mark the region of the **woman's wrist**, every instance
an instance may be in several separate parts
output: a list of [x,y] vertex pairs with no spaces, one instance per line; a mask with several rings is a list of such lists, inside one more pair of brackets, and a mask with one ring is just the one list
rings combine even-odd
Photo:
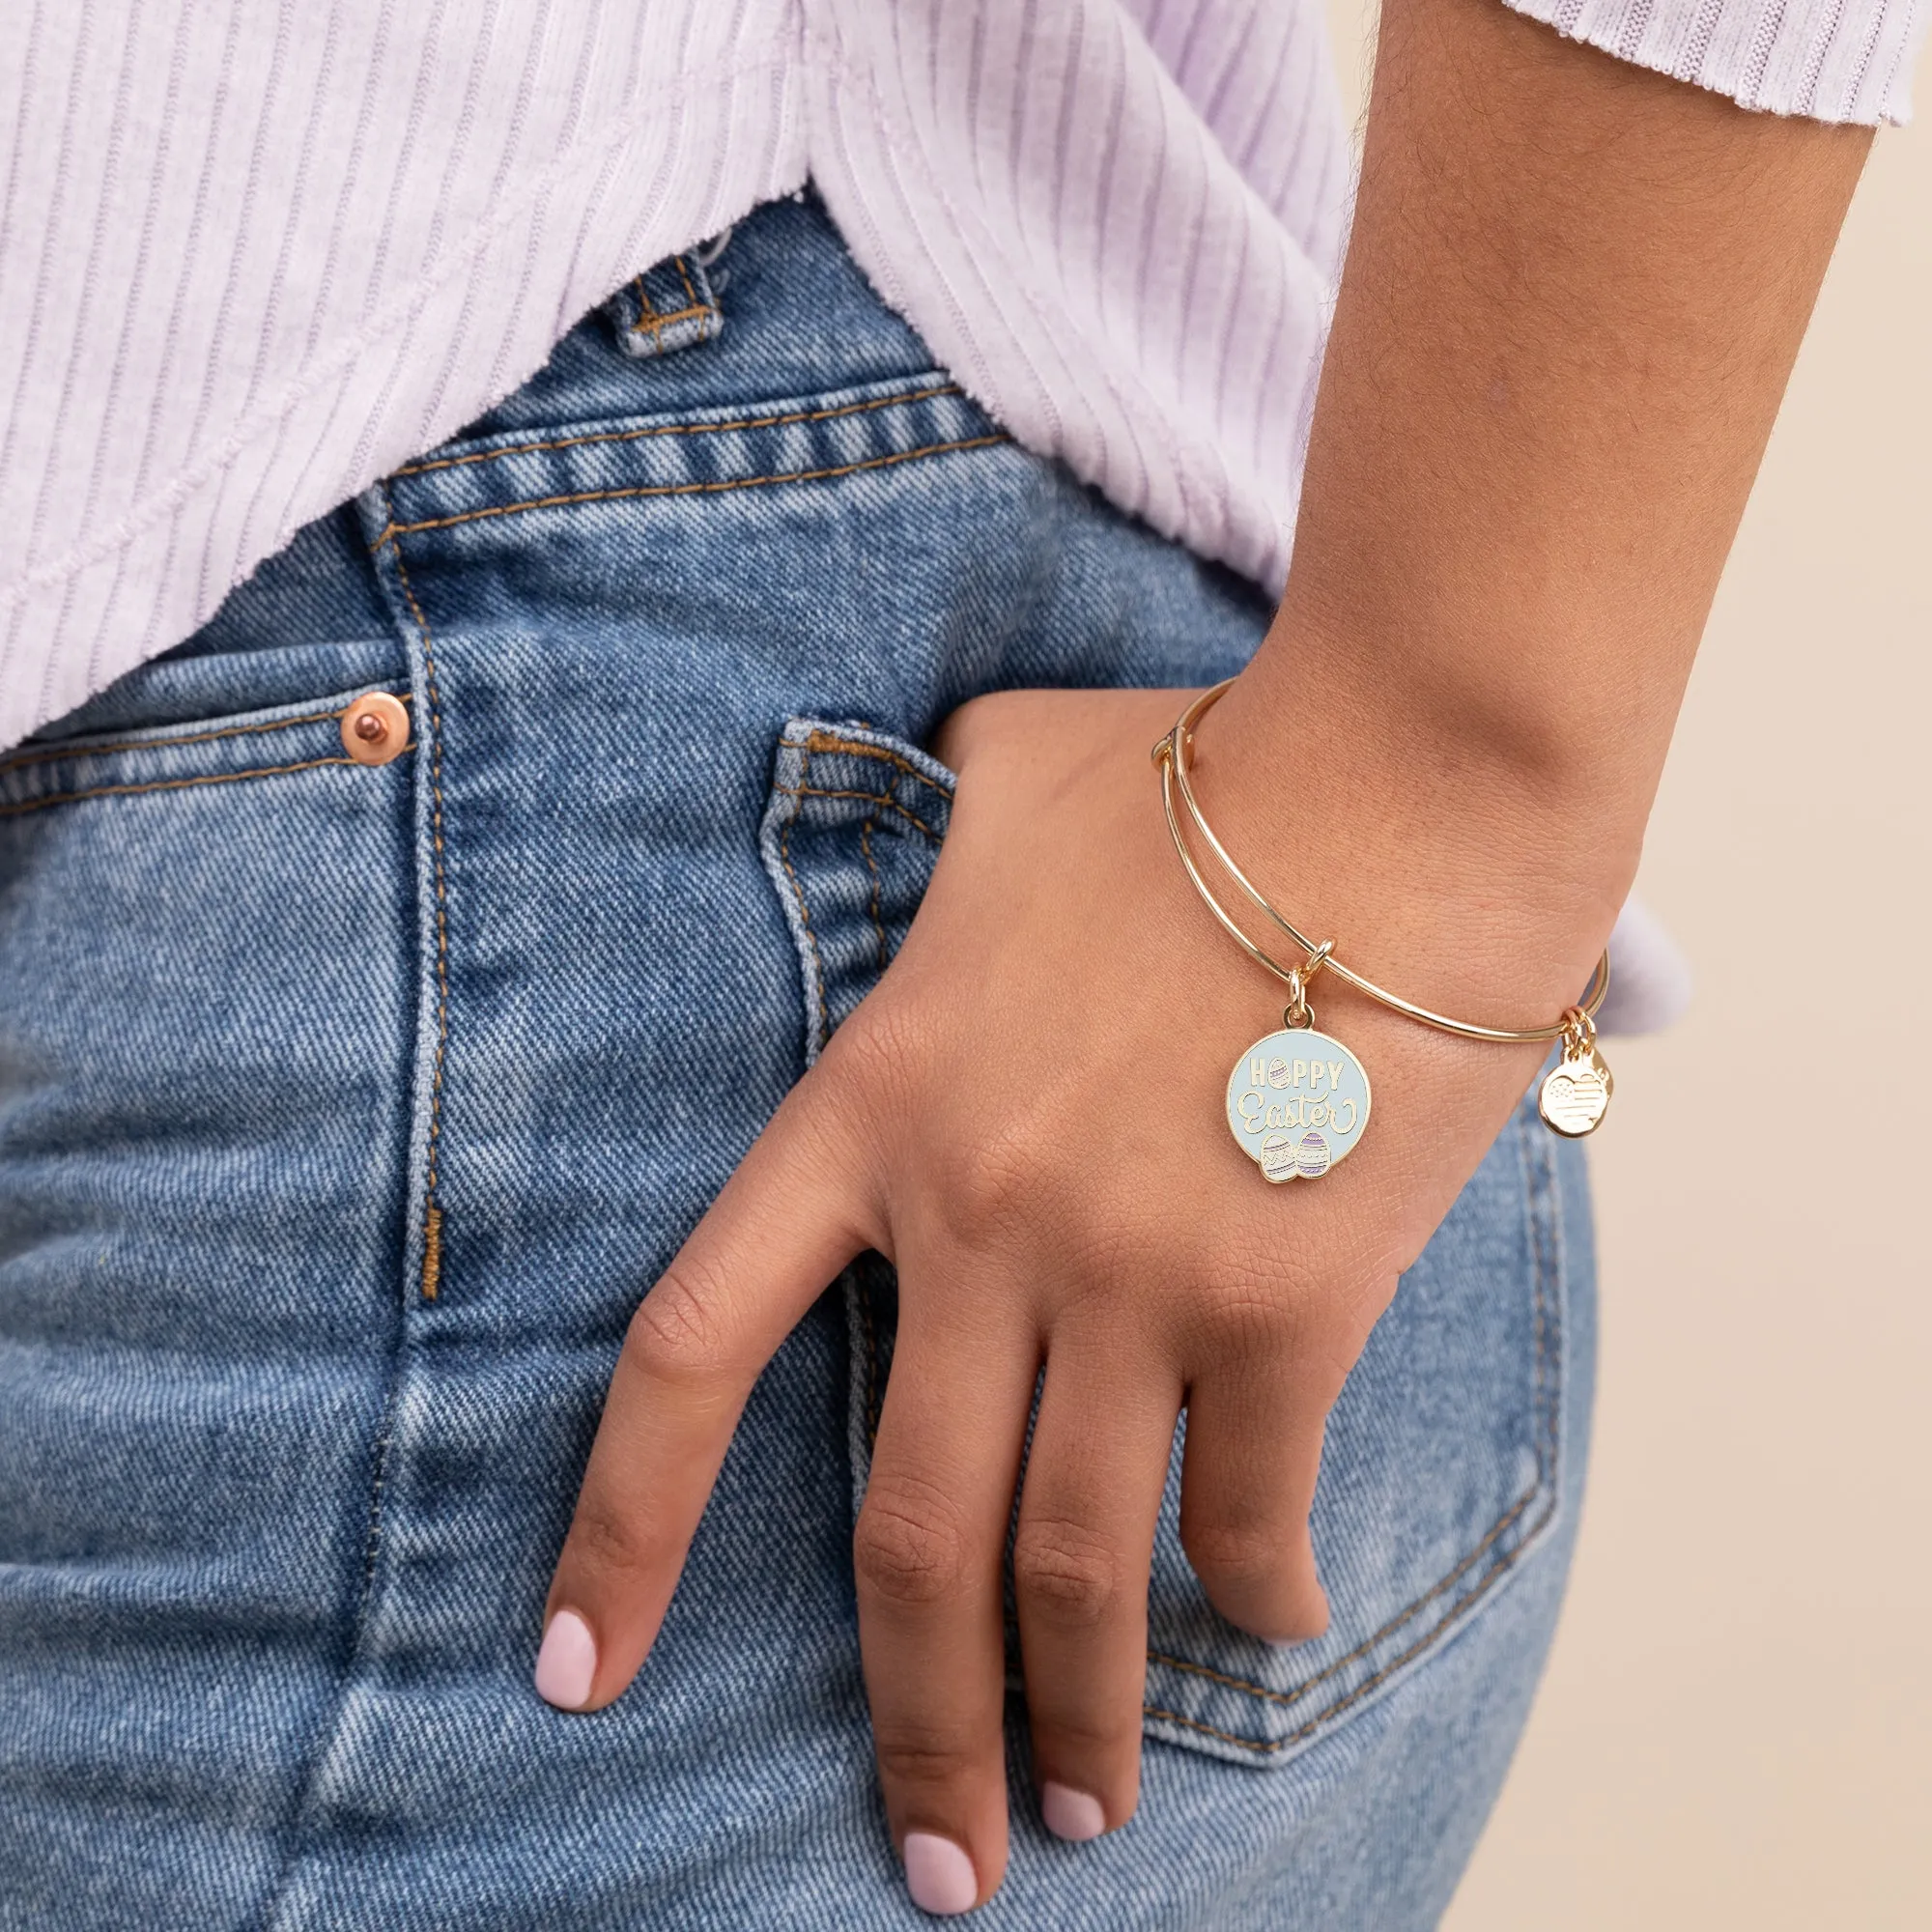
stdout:
[[1201,733],[1201,788],[1222,837],[1295,921],[1406,996],[1477,1019],[1545,1017],[1578,992],[1629,886],[1690,659],[1869,135],[1759,115],[1572,46],[1505,10],[1468,0],[1388,0],[1350,249],[1310,434],[1292,575],[1270,639]]
[[1518,1027],[1548,1021],[1577,996],[1600,954],[1634,871],[1653,778],[1591,754],[1571,771],[1551,770],[1540,754],[1514,755],[1508,740],[1447,709],[1433,715],[1362,673],[1335,641],[1285,638],[1279,624],[1261,655],[1201,724],[1195,783],[1221,837],[1266,895],[1316,940],[1332,938],[1349,961],[1410,998],[1480,1022]]

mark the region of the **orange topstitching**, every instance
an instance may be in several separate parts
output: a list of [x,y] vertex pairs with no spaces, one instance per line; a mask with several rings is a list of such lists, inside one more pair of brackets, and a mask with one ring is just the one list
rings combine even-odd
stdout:
[[809,411],[797,411],[733,421],[659,424],[630,430],[586,432],[568,437],[526,442],[405,465],[393,473],[398,477],[499,460],[519,455],[609,442],[620,443],[663,438],[724,434],[833,420],[884,409],[961,393],[957,384],[950,383],[919,390]]

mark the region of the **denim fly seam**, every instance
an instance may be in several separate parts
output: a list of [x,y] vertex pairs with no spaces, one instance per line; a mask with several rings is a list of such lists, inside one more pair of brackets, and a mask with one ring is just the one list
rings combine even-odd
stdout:
[[[1496,1392],[1496,1414],[1505,1426],[1486,1508],[1465,1514],[1454,1536],[1431,1536],[1428,1561],[1408,1564],[1406,1576],[1350,1577],[1345,1553],[1330,1634],[1314,1643],[1274,1652],[1219,1621],[1178,1554],[1179,1441],[1169,1479],[1153,1581],[1145,1721],[1150,1734],[1249,1764],[1283,1763],[1386,1690],[1494,1595],[1556,1520],[1560,1490],[1563,1249],[1554,1146],[1525,1102],[1506,1127],[1476,1184],[1517,1201],[1512,1234],[1520,1265],[1496,1276],[1525,1284],[1511,1353],[1526,1372],[1521,1386]],[[908,929],[949,823],[952,775],[912,744],[862,726],[793,718],[781,735],[759,847],[799,953],[808,1065],[875,983]],[[862,1502],[896,1327],[896,1282],[889,1264],[868,1254],[842,1277],[852,1366],[847,1417],[855,1513]],[[1372,1344],[1341,1407],[1352,1408],[1385,1350]],[[1444,1269],[1425,1259],[1400,1291],[1415,1302]],[[1473,1216],[1465,1204],[1440,1237],[1450,1247]]]
[[[414,606],[397,554],[370,558],[381,594],[389,606],[409,671],[410,689],[401,695],[412,717],[412,773],[415,988],[404,1213],[394,1321],[378,1422],[370,1449],[360,1580],[351,1611],[334,1695],[309,1745],[280,1833],[280,1857],[259,1918],[264,1932],[303,1922],[295,1888],[304,1852],[327,1828],[329,1788],[355,1751],[355,1708],[359,1690],[383,1648],[380,1631],[385,1520],[417,1310],[435,1297],[438,1236],[434,1195],[435,1124],[447,1009],[442,946],[445,935],[439,785],[440,742],[434,673],[426,631],[411,621]],[[357,502],[365,532],[373,519],[369,503]],[[367,496],[384,500],[380,484]]]
[[[442,724],[434,640],[397,542],[376,540],[373,555],[378,579],[397,617],[411,666],[418,738],[427,748],[427,770],[417,787],[418,904],[427,914],[414,1100],[416,1127],[412,1139],[411,1226],[414,1242],[412,1276],[421,1299],[433,1303],[440,1287],[441,1247],[438,1176],[442,1096],[449,1029],[448,918],[442,763]],[[388,489],[379,485],[361,500],[365,525],[379,521],[384,530],[394,524]]]

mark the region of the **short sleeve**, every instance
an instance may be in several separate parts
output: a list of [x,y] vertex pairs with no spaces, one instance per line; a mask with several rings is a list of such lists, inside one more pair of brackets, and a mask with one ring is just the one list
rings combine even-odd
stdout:
[[1747,108],[1835,123],[1902,124],[1910,119],[1912,72],[1932,0],[1505,0],[1514,10],[1618,57],[1730,97]]

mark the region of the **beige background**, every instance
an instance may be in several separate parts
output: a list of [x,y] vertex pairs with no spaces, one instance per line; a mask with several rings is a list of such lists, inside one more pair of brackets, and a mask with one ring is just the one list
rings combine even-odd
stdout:
[[[1650,831],[1640,888],[1688,949],[1700,982],[1691,1016],[1665,1037],[1616,1048],[1617,1102],[1592,1151],[1600,1212],[1604,1313],[1598,1440],[1574,1587],[1531,1725],[1503,1798],[1446,1924],[1452,1932],[1932,1927],[1932,105],[1925,126],[1882,133],[1843,238],[1714,612]],[[1330,0],[1342,73],[1360,107],[1372,4]]]

